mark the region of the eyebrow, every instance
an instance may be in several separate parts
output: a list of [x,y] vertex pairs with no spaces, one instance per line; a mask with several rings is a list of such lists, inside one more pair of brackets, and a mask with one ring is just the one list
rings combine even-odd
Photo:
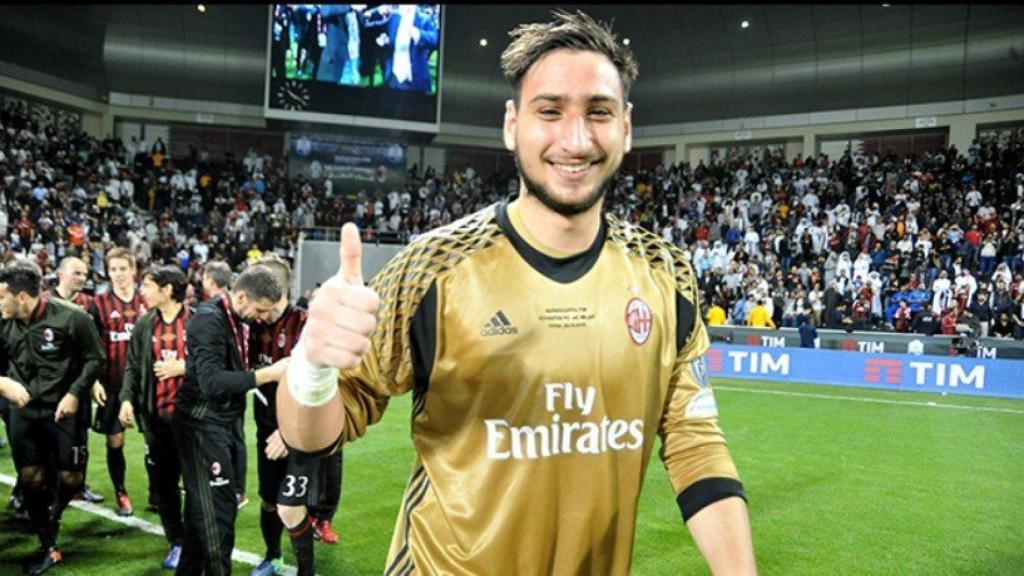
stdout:
[[[562,102],[568,99],[564,95],[545,93],[534,96],[529,102],[531,104],[538,101]],[[588,103],[611,103],[615,104],[619,103],[618,99],[612,96],[599,94],[591,96],[587,100]]]

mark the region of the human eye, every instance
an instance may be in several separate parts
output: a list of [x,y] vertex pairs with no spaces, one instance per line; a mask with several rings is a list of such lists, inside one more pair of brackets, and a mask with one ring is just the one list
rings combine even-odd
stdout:
[[541,118],[546,119],[554,119],[559,117],[560,113],[558,109],[551,107],[545,107],[538,110],[538,114]]

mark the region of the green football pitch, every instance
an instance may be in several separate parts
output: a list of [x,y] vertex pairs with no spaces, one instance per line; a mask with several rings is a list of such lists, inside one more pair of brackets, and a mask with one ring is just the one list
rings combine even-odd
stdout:
[[[714,384],[725,431],[749,498],[755,549],[761,574],[993,574],[1024,574],[1024,497],[1024,401],[717,379]],[[318,574],[380,574],[413,455],[408,434],[409,397],[394,401],[385,418],[362,439],[346,448],[343,493],[335,525],[342,540],[337,546],[316,545]],[[159,564],[167,547],[162,537],[73,507],[66,513],[61,539],[67,563],[53,572],[61,575],[160,574]],[[632,572],[639,575],[704,574],[708,571],[681,520],[666,474],[655,454],[641,500]],[[5,507],[0,510],[0,574],[17,574],[21,562],[31,557],[37,542]],[[246,425],[250,438],[248,493],[253,502],[239,511],[236,549],[262,556],[254,455],[254,424]],[[140,435],[128,432],[128,485],[136,504],[136,518],[160,525],[157,515],[143,510],[146,492]],[[111,492],[101,437],[91,433],[90,483],[108,499],[100,506],[111,510]],[[8,449],[0,450],[0,472],[6,480],[13,474]],[[246,574],[252,565],[237,562],[235,574]],[[285,539],[286,562],[295,564]]]

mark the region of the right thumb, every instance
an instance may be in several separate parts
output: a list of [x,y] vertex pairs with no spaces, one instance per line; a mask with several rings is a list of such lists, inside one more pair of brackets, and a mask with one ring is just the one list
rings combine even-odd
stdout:
[[351,284],[362,286],[363,282],[361,263],[361,242],[358,227],[353,223],[347,223],[342,227],[340,250],[340,268],[339,273],[343,280]]

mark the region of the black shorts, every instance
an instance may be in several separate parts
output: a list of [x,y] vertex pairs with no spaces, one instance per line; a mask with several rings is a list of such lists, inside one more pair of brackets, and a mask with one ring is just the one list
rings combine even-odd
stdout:
[[86,400],[79,399],[79,409],[75,416],[78,420],[78,423],[82,430],[88,430],[92,424],[92,400],[87,398]]
[[95,416],[92,423],[92,431],[107,435],[112,435],[123,432],[125,429],[119,420],[120,404],[117,398],[117,393],[109,394],[106,402],[104,406],[96,405]]
[[290,451],[287,457],[277,460],[269,460],[265,455],[266,440],[273,431],[257,427],[257,467],[259,479],[259,495],[264,502],[287,506],[314,505],[318,502],[322,487],[325,482],[326,466],[321,465],[322,458],[313,458]]
[[86,465],[87,443],[86,430],[79,425],[78,419],[73,416],[64,418],[58,422],[54,422],[52,416],[41,418],[25,418],[19,409],[13,409],[10,418],[10,435],[12,443],[12,456],[19,467],[41,466],[45,467],[49,458],[54,457],[57,471],[83,471]]

